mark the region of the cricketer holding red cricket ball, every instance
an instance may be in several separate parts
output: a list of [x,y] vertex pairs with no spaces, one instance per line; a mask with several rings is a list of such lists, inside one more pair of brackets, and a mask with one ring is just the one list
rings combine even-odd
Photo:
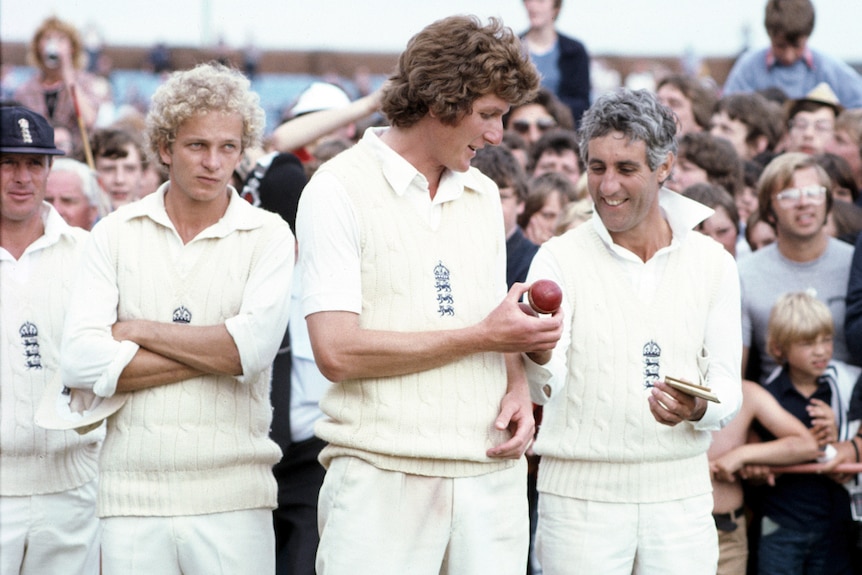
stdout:
[[[674,114],[649,92],[622,90],[602,95],[582,117],[580,151],[587,169],[587,185],[596,209],[591,221],[545,243],[534,258],[527,282],[548,278],[563,287],[564,332],[554,351],[525,354],[533,401],[544,405],[544,416],[534,450],[539,455],[537,553],[545,575],[573,573],[715,575],[718,551],[707,451],[712,430],[720,429],[732,419],[741,406],[741,316],[739,283],[734,260],[720,244],[692,229],[713,211],[663,187],[672,170],[676,147]],[[716,404],[671,388],[663,381],[666,375],[709,386],[722,402]]]

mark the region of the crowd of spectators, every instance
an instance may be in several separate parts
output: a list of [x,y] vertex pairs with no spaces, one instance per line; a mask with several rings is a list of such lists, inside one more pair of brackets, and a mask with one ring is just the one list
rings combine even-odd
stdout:
[[[767,0],[763,22],[771,43],[739,56],[724,84],[682,72],[653,77],[650,91],[674,113],[678,148],[664,187],[714,210],[695,229],[719,242],[736,261],[741,287],[743,410],[735,426],[715,432],[711,452],[720,574],[797,572],[794,565],[820,561],[826,573],[862,573],[862,474],[838,472],[839,464],[860,462],[862,406],[862,77],[847,64],[808,45],[816,20],[810,0]],[[144,137],[147,100],[130,103],[114,98],[103,48],[66,22],[51,16],[35,31],[28,51],[31,74],[15,86],[4,73],[3,106],[25,106],[48,121],[58,156],[47,179],[45,199],[69,225],[88,231],[109,214],[156,192],[169,179],[166,167]],[[501,118],[503,135],[500,146],[478,149],[472,164],[497,184],[504,219],[509,286],[526,281],[531,261],[542,245],[595,218],[579,126],[596,93],[590,83],[590,57],[584,44],[555,30],[562,0],[524,0],[531,26],[520,37],[543,82],[535,97],[512,106]],[[381,106],[382,79],[372,86],[366,69],[359,69],[354,82],[320,77],[280,105],[278,125],[267,125],[261,145],[244,149],[231,183],[243,199],[279,214],[294,228],[300,192],[322,164],[358,143],[367,130],[389,125]],[[318,404],[329,383],[316,366],[304,317],[297,313],[302,277],[293,278],[291,318],[272,372],[273,438],[285,454],[275,471],[279,484],[278,508],[274,513],[279,573],[312,574],[317,544],[316,497],[325,473],[316,459],[326,444],[314,434],[314,423],[323,416]],[[173,70],[170,48],[161,42],[148,53],[145,72],[167,81]],[[260,50],[249,41],[236,65],[250,80],[260,76]],[[773,473],[767,466],[812,462],[827,464],[824,473]],[[531,523],[535,533],[537,455],[528,452]],[[807,364],[794,351],[802,346],[816,358]],[[531,551],[527,573],[543,570]],[[4,370],[3,391],[16,384]],[[0,484],[0,499],[16,496]],[[753,436],[764,446],[750,448]]]

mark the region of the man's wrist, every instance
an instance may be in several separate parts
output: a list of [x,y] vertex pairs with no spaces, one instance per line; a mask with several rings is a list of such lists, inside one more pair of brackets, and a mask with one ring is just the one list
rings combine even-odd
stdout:
[[547,364],[550,360],[552,356],[553,352],[552,350],[545,350],[547,351],[535,352],[525,352],[525,355],[534,363],[538,365],[543,365]]
[[689,416],[689,421],[695,422],[701,420],[705,414],[707,407],[707,401],[701,398],[697,397],[695,399],[695,407],[690,417]]

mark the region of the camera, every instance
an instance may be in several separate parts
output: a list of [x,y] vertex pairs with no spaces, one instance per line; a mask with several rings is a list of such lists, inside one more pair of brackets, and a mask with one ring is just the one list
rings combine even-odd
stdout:
[[46,43],[43,57],[46,67],[53,69],[59,67],[60,63],[59,44],[54,40],[50,40]]

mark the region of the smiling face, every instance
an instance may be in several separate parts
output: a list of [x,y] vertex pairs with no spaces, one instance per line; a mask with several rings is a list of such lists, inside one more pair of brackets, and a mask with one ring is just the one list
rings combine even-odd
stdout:
[[428,139],[427,149],[433,163],[439,167],[458,172],[464,172],[468,170],[477,150],[487,145],[497,146],[502,142],[503,129],[502,118],[509,108],[509,103],[495,95],[487,94],[475,100],[472,107],[472,111],[454,125],[445,124],[434,118],[428,124]]
[[31,154],[3,153],[0,157],[0,219],[3,225],[9,225],[22,224],[40,216],[40,209],[44,196],[51,165],[51,157],[41,154]]
[[620,132],[612,132],[607,135],[592,139],[588,145],[587,180],[589,192],[594,202],[595,210],[617,244],[625,245],[628,238],[649,235],[651,229],[658,229],[663,220],[658,201],[658,192],[671,167],[672,154],[654,171],[650,170],[646,156],[646,145],[643,141],[631,140]]
[[173,200],[194,204],[208,204],[217,203],[226,207],[228,201],[227,188],[233,173],[241,161],[242,148],[243,118],[237,113],[209,112],[192,116],[181,124],[172,145],[162,144],[160,148],[161,159],[169,167],[170,181],[169,195],[174,195]]

